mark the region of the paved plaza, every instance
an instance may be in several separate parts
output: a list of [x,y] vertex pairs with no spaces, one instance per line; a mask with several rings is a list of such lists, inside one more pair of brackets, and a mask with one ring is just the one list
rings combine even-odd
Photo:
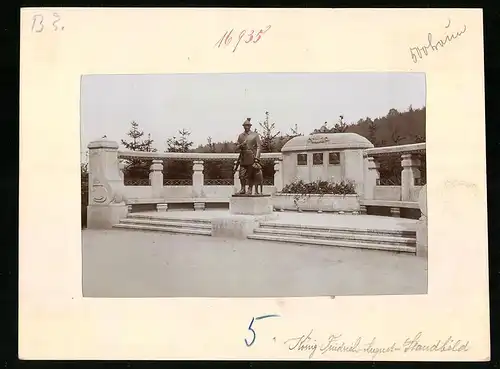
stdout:
[[[214,237],[124,230],[83,230],[83,292],[85,297],[267,297],[345,295],[419,294],[427,293],[427,260],[411,255],[380,251],[328,247],[249,240],[223,239]],[[380,220],[386,227],[387,218],[381,216]],[[400,219],[392,221],[399,224],[408,222]],[[355,216],[360,222],[363,216]],[[378,225],[371,222],[372,227]]]

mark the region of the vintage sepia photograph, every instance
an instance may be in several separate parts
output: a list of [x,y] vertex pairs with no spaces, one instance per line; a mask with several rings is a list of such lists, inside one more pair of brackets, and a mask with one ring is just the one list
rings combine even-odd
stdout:
[[122,297],[293,297],[427,294],[428,285],[426,170],[426,77],[424,73],[277,73],[106,75],[82,75],[81,80],[80,122],[81,127],[81,197],[83,297]]
[[[481,9],[400,9],[138,8],[51,8],[22,8],[20,60],[19,262],[18,357],[22,360],[111,360],[382,361],[486,361],[490,358],[488,259],[488,225],[486,177],[483,13]],[[415,50],[428,51],[414,58]]]

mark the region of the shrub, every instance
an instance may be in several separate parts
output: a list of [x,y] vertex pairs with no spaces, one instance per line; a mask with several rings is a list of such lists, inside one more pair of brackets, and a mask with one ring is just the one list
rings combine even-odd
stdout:
[[303,195],[314,194],[324,194],[343,195],[356,194],[355,186],[354,182],[349,180],[337,182],[332,182],[320,180],[313,182],[307,183],[302,180],[297,180],[285,186],[281,192],[281,193],[286,194],[299,194]]

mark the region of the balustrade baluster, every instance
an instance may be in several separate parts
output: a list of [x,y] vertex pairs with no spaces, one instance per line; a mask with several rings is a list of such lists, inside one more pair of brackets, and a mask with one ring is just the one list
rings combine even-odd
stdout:
[[364,199],[375,199],[375,186],[380,185],[380,175],[379,171],[380,165],[374,157],[368,156],[366,159],[366,177],[364,183]]
[[401,200],[406,201],[417,201],[414,194],[415,183],[417,179],[420,179],[420,172],[419,168],[420,164],[420,160],[419,160],[410,154],[404,154],[400,157],[402,158],[401,164],[403,169],[401,175]]
[[204,176],[203,171],[204,167],[203,163],[205,163],[201,160],[194,160],[193,163],[192,187],[192,191],[193,197],[203,197]]
[[280,160],[275,160],[274,163],[274,183],[275,191],[280,192],[283,188],[283,180],[282,161]]
[[162,160],[154,159],[150,168],[150,183],[152,190],[152,198],[159,198],[163,197],[163,164]]

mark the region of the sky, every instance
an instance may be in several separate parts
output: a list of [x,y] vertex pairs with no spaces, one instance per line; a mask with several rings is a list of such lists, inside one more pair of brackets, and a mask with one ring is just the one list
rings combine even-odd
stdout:
[[270,121],[276,123],[276,128],[284,134],[297,124],[300,132],[307,134],[319,127],[326,121],[330,124],[336,123],[342,114],[346,123],[355,123],[360,119],[368,117],[373,119],[387,114],[390,109],[405,110],[411,105],[416,109],[425,106],[426,91],[425,74],[421,73],[276,73],[208,74],[120,75],[82,75],[81,86],[81,151],[85,153],[89,142],[103,137],[120,142],[130,128],[131,121],[136,121],[146,134],[150,133],[157,149],[163,153],[166,149],[166,140],[184,128],[190,131],[194,147],[207,142],[207,137],[211,136],[214,142],[225,141],[234,141],[242,130],[242,123],[248,117],[252,118],[253,128],[258,127],[258,122],[264,120],[266,110],[270,115]]

